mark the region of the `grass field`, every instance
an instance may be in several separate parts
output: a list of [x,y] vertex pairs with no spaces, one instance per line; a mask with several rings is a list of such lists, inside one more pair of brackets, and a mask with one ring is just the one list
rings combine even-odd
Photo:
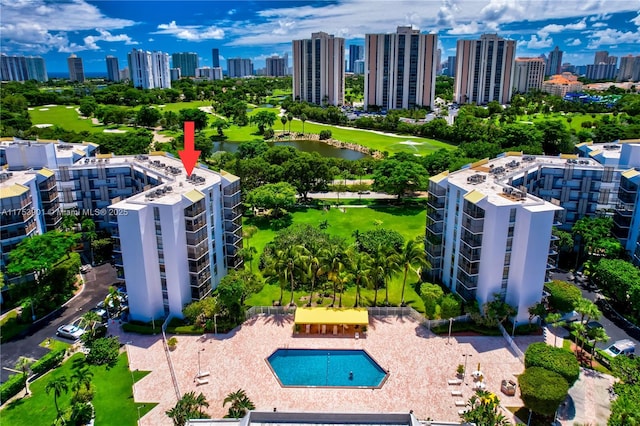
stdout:
[[[431,139],[425,138],[417,138],[401,135],[394,136],[386,134],[375,133],[370,131],[355,129],[339,128],[335,126],[305,122],[304,127],[304,132],[317,134],[326,129],[331,130],[333,139],[349,143],[354,143],[380,151],[388,151],[389,153],[406,152],[425,155],[442,148],[454,149],[453,145]],[[234,125],[223,131],[227,138],[224,142],[239,143],[257,139],[262,139],[261,135],[257,134],[257,126],[250,126],[240,127]],[[284,130],[298,133],[303,131],[302,122],[295,118],[290,127],[288,121]],[[254,115],[263,110],[271,111],[278,114],[280,108],[254,108],[249,115]],[[283,127],[279,117],[273,127],[276,132],[282,131]],[[408,145],[400,142],[410,141],[419,145]],[[212,128],[211,134],[215,133]]]
[[[530,115],[518,116],[518,122],[531,122],[533,123],[550,120],[556,120],[561,121],[570,129],[577,131],[582,130],[582,123],[586,121],[596,122],[601,120],[603,116],[612,114],[606,113],[602,113],[594,114],[595,118],[588,114],[569,113],[564,115],[558,112],[547,115],[540,113]],[[571,124],[566,119],[570,117],[571,119]]]
[[76,111],[77,106],[69,106],[61,105],[53,107],[37,107],[29,111],[30,118],[33,124],[51,124],[59,126],[67,130],[79,132],[84,131],[88,131],[94,133],[98,132],[101,133],[106,127],[102,125],[96,125],[92,124],[91,119],[82,119]]
[[[349,245],[355,241],[352,235],[355,230],[362,232],[381,227],[397,230],[406,239],[412,239],[424,235],[425,211],[422,207],[380,207],[358,208],[346,208],[345,214],[334,208],[325,212],[318,209],[305,209],[297,211],[292,214],[292,224],[309,224],[316,227],[326,220],[328,225],[325,232],[344,238]],[[258,231],[248,243],[257,249],[257,254],[253,263],[254,271],[257,271],[258,260],[266,244],[274,239],[277,231],[273,230],[267,220],[245,219],[245,225],[254,225],[258,227]],[[280,289],[278,285],[266,285],[261,292],[250,297],[247,303],[251,305],[271,305],[273,301],[279,299]],[[405,301],[420,311],[424,311],[424,305],[413,287],[417,280],[416,274],[410,274],[407,279],[407,285],[405,291]],[[389,288],[390,302],[395,305],[400,305],[403,274],[399,273],[391,281]],[[355,299],[355,288],[354,284],[349,284],[343,296],[343,306],[353,306]],[[361,294],[368,305],[372,304],[374,296],[374,290],[362,289]],[[301,305],[300,298],[309,293],[296,291],[293,299]],[[283,302],[288,303],[292,293],[285,291]],[[378,302],[384,301],[384,290],[380,290],[378,296]],[[327,305],[331,302],[330,298],[325,298],[322,304]]]
[[[141,416],[155,407],[156,403],[142,403],[133,401],[132,394],[132,375],[129,370],[126,353],[121,353],[118,359],[117,365],[108,371],[104,366],[89,366],[89,370],[93,372],[92,385],[95,390],[94,398],[92,402],[95,409],[95,424],[107,426],[133,426],[137,424],[139,406]],[[30,397],[17,400],[9,404],[0,413],[3,425],[46,425],[53,424],[56,417],[53,394],[46,395],[45,385],[54,377],[67,376],[69,381],[75,370],[84,364],[84,354],[75,354],[60,367],[31,384],[30,389],[32,393]],[[62,395],[57,401],[62,411],[69,407],[73,392],[69,388],[69,393]],[[136,381],[144,377],[148,372],[134,371],[133,375]]]

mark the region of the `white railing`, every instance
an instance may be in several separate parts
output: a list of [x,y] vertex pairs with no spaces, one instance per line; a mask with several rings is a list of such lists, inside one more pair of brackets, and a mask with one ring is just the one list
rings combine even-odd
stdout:
[[167,342],[166,333],[166,329],[168,325],[172,319],[172,315],[169,315],[164,322],[161,329],[162,329],[163,345],[167,359],[169,367],[171,377],[178,402],[181,399],[182,395],[180,392],[178,383],[173,366]]
[[514,340],[508,333],[502,324],[498,324],[498,328],[499,328],[503,336],[511,349],[521,362],[524,364],[524,354],[520,348],[517,345]]

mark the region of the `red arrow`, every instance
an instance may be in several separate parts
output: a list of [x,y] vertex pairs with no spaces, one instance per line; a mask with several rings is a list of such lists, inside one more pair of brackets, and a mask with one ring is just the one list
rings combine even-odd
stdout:
[[184,150],[177,151],[181,159],[186,172],[188,177],[190,176],[198,160],[201,151],[195,150],[194,147],[194,121],[184,121]]

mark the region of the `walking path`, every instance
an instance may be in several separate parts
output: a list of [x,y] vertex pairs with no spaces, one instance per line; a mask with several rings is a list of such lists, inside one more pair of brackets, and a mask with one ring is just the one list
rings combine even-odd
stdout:
[[578,380],[569,391],[569,400],[561,406],[558,411],[558,419],[562,425],[569,426],[577,424],[606,424],[610,414],[610,400],[608,389],[615,381],[613,377],[608,375],[602,374],[592,370],[581,368],[581,373]]

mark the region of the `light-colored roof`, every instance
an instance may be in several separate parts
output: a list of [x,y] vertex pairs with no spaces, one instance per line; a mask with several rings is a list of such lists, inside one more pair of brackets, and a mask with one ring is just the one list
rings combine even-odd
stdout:
[[369,323],[368,316],[368,309],[360,308],[347,309],[322,307],[322,308],[296,308],[294,323],[299,324],[328,324],[326,325],[343,324],[366,325]]
[[476,204],[487,196],[481,192],[476,190],[473,190],[464,195],[464,199],[474,204]]
[[444,171],[432,177],[431,176],[430,180],[436,183],[439,183],[449,175],[449,171]]
[[3,185],[0,188],[0,198],[9,198],[21,195],[29,190],[29,187],[19,184],[14,184],[12,185]]
[[630,169],[622,173],[622,176],[628,179],[630,179],[636,176],[640,175],[640,172],[634,169]]
[[194,203],[201,200],[205,198],[204,194],[196,189],[194,189],[184,194],[185,197]]
[[55,174],[54,172],[46,168],[43,168],[38,171],[39,174],[48,178],[54,176]]

